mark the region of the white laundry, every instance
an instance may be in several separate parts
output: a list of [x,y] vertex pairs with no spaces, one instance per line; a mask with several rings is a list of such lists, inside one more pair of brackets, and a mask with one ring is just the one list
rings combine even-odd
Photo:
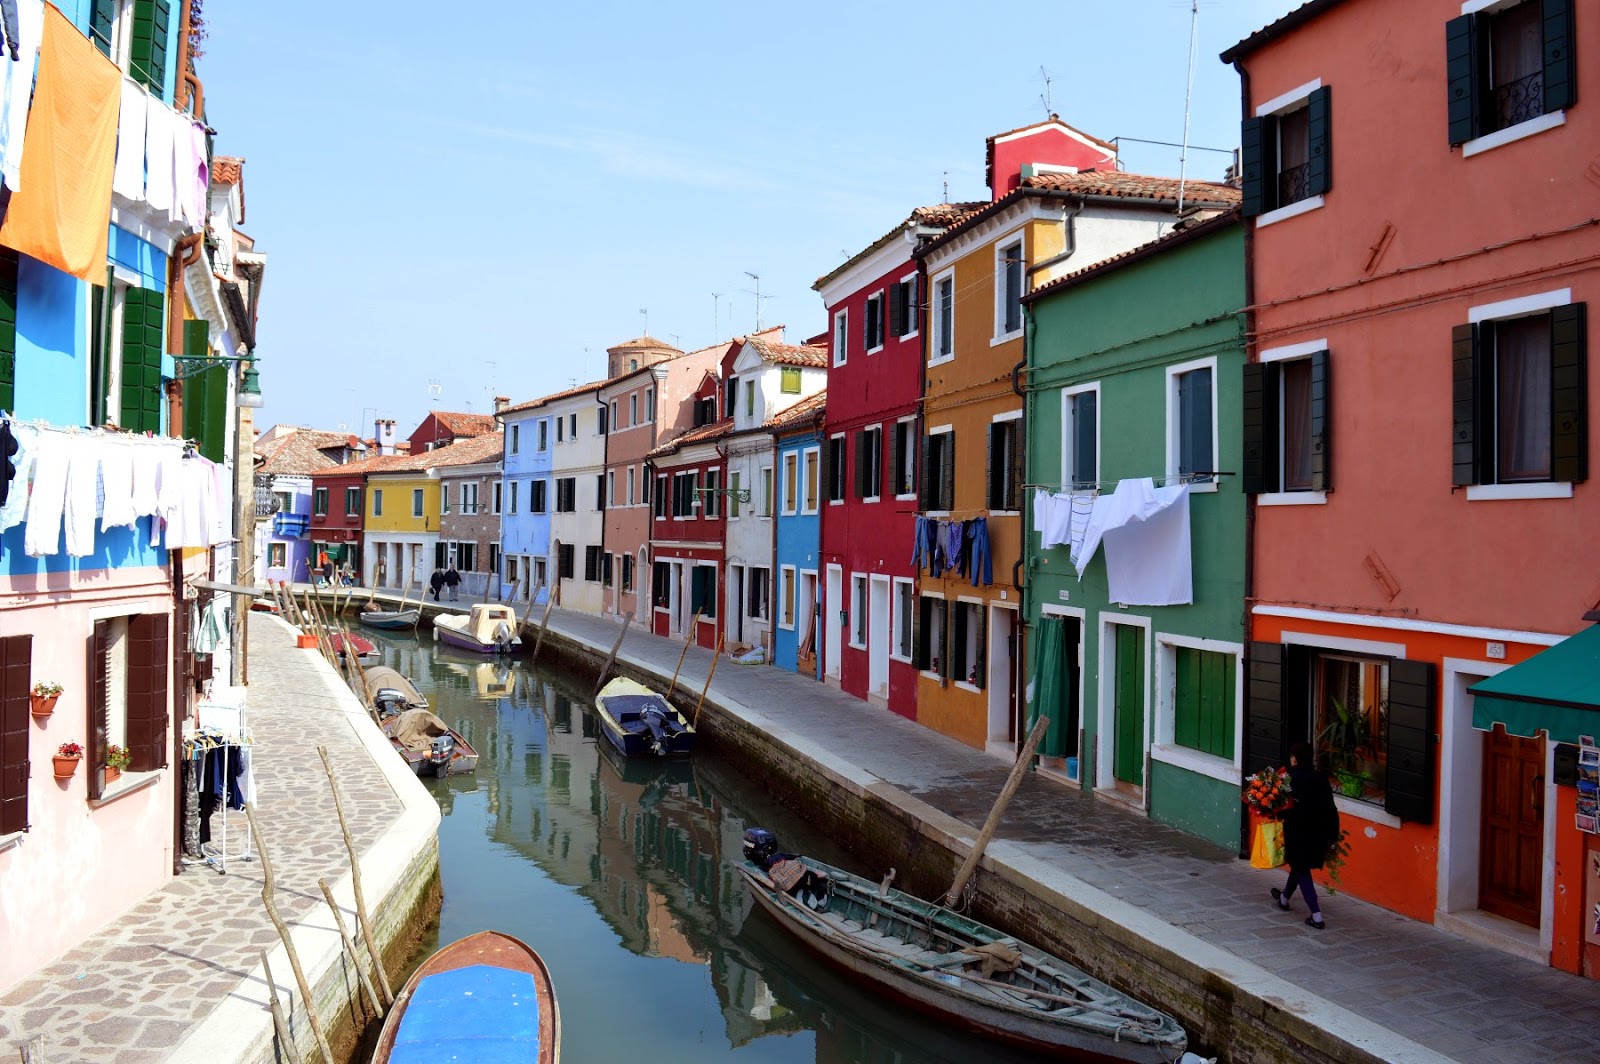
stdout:
[[1114,602],[1144,606],[1186,605],[1193,602],[1191,535],[1189,493],[1186,484],[1154,490],[1158,510],[1106,531],[1104,539],[1109,598]]
[[134,503],[134,444],[114,437],[104,441],[101,451],[101,481],[104,492],[104,502],[101,514],[101,531],[118,527],[134,527],[138,516]]
[[60,547],[63,514],[66,503],[68,478],[71,456],[65,435],[52,433],[47,436],[41,435],[35,459],[33,489],[30,495],[26,517],[25,552],[32,557],[45,557],[55,555]]
[[1070,494],[1069,535],[1069,558],[1075,566],[1082,548],[1093,511],[1096,495],[1087,492]]
[[1146,520],[1186,496],[1187,488],[1183,484],[1156,490],[1152,478],[1122,479],[1114,493],[1097,495],[1074,563],[1080,580],[1106,534],[1133,522]]
[[147,97],[146,148],[147,170],[145,200],[154,210],[171,212],[174,202],[175,141],[174,136],[177,127],[176,114],[153,94]]
[[213,546],[229,541],[231,536],[232,515],[226,501],[230,498],[229,483],[229,467],[212,462],[213,488],[210,496],[211,506],[211,515],[209,545]]
[[42,0],[17,0],[18,61],[13,62],[7,57],[0,65],[0,139],[0,174],[13,193],[20,188],[20,174],[38,50],[42,40],[44,13]]
[[132,466],[132,492],[131,505],[136,518],[157,514],[159,507],[158,485],[162,448],[154,445],[141,443],[131,446]]
[[1069,545],[1071,541],[1072,495],[1052,493],[1042,489],[1035,492],[1035,523],[1041,534],[1043,549]]
[[67,554],[76,557],[83,557],[94,553],[97,510],[101,440],[91,437],[68,436],[67,440],[70,457],[64,516]]
[[12,460],[16,472],[12,481],[6,502],[0,509],[0,534],[22,522],[27,506],[30,490],[34,460],[40,436],[39,429],[35,426],[11,421],[11,432],[19,447]]
[[113,192],[128,199],[138,201],[144,199],[145,179],[146,128],[148,113],[147,93],[141,86],[125,77],[122,86],[117,149],[113,178]]
[[187,216],[192,227],[197,230],[204,230],[207,214],[207,203],[209,187],[209,166],[205,127],[197,123],[190,123],[188,131],[190,142],[190,163],[186,175],[178,179],[187,183],[189,210]]

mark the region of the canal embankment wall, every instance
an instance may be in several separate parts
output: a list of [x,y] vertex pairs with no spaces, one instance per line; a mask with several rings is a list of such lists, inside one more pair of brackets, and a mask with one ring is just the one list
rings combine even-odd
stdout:
[[[1349,1064],[1437,1064],[1450,1059],[1167,922],[1035,855],[1027,843],[997,838],[986,849],[971,897],[971,915],[1070,960],[1091,974],[1174,1015],[1190,1034],[1191,1048],[1229,1064],[1287,1060]],[[724,658],[699,711],[701,741],[720,749],[785,803],[798,809],[860,856],[895,854],[896,886],[927,898],[943,895],[979,831],[862,766],[849,743],[832,743],[789,725],[807,688],[792,689],[782,673],[731,664]],[[612,620],[556,613],[543,637],[538,660],[593,679],[606,664],[620,629]],[[633,629],[625,639],[610,671],[664,690],[673,674],[680,646]],[[673,697],[679,707],[694,713],[710,660],[704,652],[691,651]],[[525,658],[539,640],[537,618],[523,628]],[[423,634],[429,617],[452,608],[426,603]],[[862,703],[860,714],[877,713]]]

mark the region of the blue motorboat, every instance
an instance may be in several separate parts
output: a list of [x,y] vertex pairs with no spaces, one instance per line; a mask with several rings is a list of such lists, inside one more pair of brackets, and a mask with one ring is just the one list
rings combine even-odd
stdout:
[[606,740],[627,757],[662,757],[687,755],[692,752],[695,736],[695,727],[660,694],[630,679],[618,677],[607,684],[596,698],[597,715]]

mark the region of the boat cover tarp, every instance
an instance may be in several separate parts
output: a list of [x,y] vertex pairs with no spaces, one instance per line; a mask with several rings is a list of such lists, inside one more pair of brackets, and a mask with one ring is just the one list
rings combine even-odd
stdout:
[[532,974],[482,964],[433,974],[420,980],[400,1022],[389,1064],[438,1064],[445,1060],[473,1061],[479,1064],[521,1064],[539,1059],[539,994]]
[[439,717],[426,709],[410,709],[400,714],[393,730],[393,737],[409,750],[420,753],[430,751],[433,737],[449,734],[448,725]]
[[647,710],[655,709],[670,721],[676,716],[660,695],[633,695],[603,696],[606,710],[620,723],[635,721]]

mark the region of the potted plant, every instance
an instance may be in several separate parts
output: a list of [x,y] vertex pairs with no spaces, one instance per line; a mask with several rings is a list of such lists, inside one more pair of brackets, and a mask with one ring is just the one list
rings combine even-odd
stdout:
[[120,777],[123,770],[127,768],[131,761],[131,754],[126,748],[113,744],[108,747],[106,757],[106,784]]
[[81,745],[75,742],[67,742],[60,745],[57,752],[53,757],[53,769],[56,780],[64,780],[69,779],[73,776],[82,757],[83,749]]
[[1319,736],[1319,744],[1327,746],[1330,756],[1330,767],[1343,794],[1349,797],[1361,797],[1370,774],[1360,769],[1369,744],[1369,723],[1367,713],[1360,706],[1351,706],[1336,698],[1330,698],[1329,702],[1333,712],[1330,720]]
[[31,711],[34,716],[42,718],[50,716],[53,712],[56,702],[63,690],[61,685],[51,682],[42,681],[35,684],[30,692]]

